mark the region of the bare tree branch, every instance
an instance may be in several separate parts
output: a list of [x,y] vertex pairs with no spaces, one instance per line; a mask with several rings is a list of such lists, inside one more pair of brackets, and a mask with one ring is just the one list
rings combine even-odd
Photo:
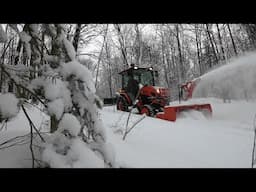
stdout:
[[17,87],[21,87],[22,88],[28,92],[39,101],[46,107],[48,106],[37,96],[37,95],[27,88],[19,83],[17,83],[14,79],[5,69],[4,65],[2,63],[1,68],[2,72],[4,72],[9,78]]
[[43,142],[45,142],[44,138],[43,138],[38,130],[35,126],[31,119],[27,113],[25,107],[22,105],[21,104],[22,109],[30,124],[34,129],[40,137]]

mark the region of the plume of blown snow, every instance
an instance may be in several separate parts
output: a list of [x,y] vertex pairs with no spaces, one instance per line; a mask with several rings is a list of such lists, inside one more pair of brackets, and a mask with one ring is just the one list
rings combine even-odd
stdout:
[[227,64],[207,73],[200,77],[200,81],[194,90],[193,97],[212,97],[232,99],[256,99],[256,52],[251,52],[253,53],[248,53],[243,56],[234,59],[227,63]]

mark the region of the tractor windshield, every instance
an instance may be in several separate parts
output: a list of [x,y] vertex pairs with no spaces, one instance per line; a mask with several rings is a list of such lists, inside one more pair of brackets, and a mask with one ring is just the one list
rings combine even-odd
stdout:
[[[136,79],[140,84],[145,85],[153,85],[154,87],[154,79],[152,70],[142,68],[138,68],[138,69],[133,70],[133,75],[134,79]],[[123,75],[123,87],[127,87],[128,82],[129,78],[128,74],[126,73],[124,74]]]

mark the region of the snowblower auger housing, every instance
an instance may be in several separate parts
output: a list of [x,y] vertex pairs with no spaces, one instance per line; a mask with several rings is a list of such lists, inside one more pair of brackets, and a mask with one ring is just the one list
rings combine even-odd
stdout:
[[176,121],[176,119],[180,112],[185,111],[192,110],[196,110],[201,112],[207,117],[211,117],[212,113],[212,109],[210,104],[194,104],[192,105],[186,105],[172,106],[168,106],[164,107],[164,111],[162,112],[157,113],[156,116],[158,118],[170,121]]

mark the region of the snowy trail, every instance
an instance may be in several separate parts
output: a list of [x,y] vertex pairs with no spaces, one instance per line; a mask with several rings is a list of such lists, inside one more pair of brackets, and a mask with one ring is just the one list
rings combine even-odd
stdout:
[[[253,138],[252,120],[255,112],[256,104],[244,102],[233,102],[230,104],[223,104],[221,100],[209,99],[214,111],[212,119],[206,119],[196,112],[190,112],[186,114],[182,118],[178,118],[176,122],[170,122],[158,119],[147,117],[132,130],[128,135],[126,140],[122,142],[122,135],[114,133],[118,126],[124,129],[128,114],[124,114],[120,121],[123,112],[116,112],[113,107],[105,107],[102,113],[103,122],[105,120],[109,141],[113,142],[116,152],[116,157],[117,161],[131,167],[159,167],[182,168],[247,168],[251,166],[251,157]],[[134,121],[142,116],[133,114],[131,120]],[[199,101],[204,103],[204,100]]]

